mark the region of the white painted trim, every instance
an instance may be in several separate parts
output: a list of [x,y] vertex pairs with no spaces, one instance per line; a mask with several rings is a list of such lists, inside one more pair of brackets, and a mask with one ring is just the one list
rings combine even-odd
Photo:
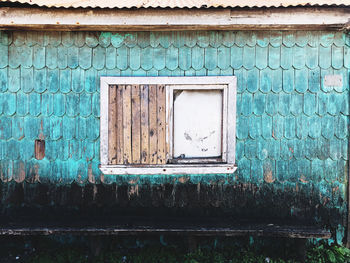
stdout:
[[221,147],[222,153],[222,158],[223,162],[227,162],[227,156],[228,140],[227,142],[228,136],[228,129],[227,131],[228,123],[228,99],[229,101],[228,94],[228,90],[229,82],[227,86],[226,84],[225,87],[223,91],[222,113],[222,139],[221,143],[222,143]]
[[[237,78],[234,76],[206,76],[204,77],[101,77],[100,80],[100,121],[100,144],[101,171],[106,174],[188,174],[233,173],[235,170],[235,137],[236,115],[236,92]],[[227,129],[223,127],[224,136],[223,141],[226,146],[226,153],[223,159],[227,161],[227,164],[202,164],[198,165],[186,164],[178,164],[161,166],[157,165],[150,166],[150,165],[140,167],[139,165],[126,166],[120,165],[108,165],[108,106],[109,106],[108,99],[109,85],[132,85],[165,85],[166,89],[166,128],[167,132],[166,139],[169,143],[170,151],[170,155],[172,155],[172,140],[173,128],[171,124],[173,117],[173,90],[186,88],[191,89],[197,89],[205,87],[209,89],[222,89],[224,92],[224,106],[227,109],[222,113],[226,115]],[[225,151],[223,146],[223,153]]]
[[228,108],[227,121],[227,132],[228,136],[227,141],[227,163],[231,164],[235,164],[236,141],[236,110],[237,104],[236,100],[237,88],[237,78],[235,77],[232,82],[231,81],[228,85],[228,98],[227,96],[228,101],[227,110]]
[[202,174],[231,174],[235,172],[237,168],[233,165],[225,164],[220,164],[206,165],[202,164],[198,165],[181,164],[179,165],[160,165],[137,167],[139,166],[125,166],[121,165],[113,166],[101,166],[100,169],[103,174],[110,175],[154,175],[158,174],[173,175]]
[[107,165],[108,163],[108,134],[109,126],[108,128],[109,111],[108,106],[109,108],[109,83],[104,80],[104,78],[101,78],[100,81],[100,157],[101,165]]
[[143,84],[146,85],[165,85],[169,86],[176,85],[227,85],[232,82],[237,77],[233,76],[207,76],[199,77],[189,76],[187,77],[101,77],[101,81],[102,80],[110,85],[132,85],[130,84],[139,85]]
[[252,29],[280,29],[285,27],[299,29],[312,29],[341,28],[348,24],[350,16],[350,12],[348,7],[320,7],[268,8],[264,9],[260,8],[240,9],[242,8],[202,9],[90,9],[80,9],[39,8],[33,7],[28,8],[0,7],[0,29],[23,29],[56,30],[99,30],[103,31],[130,30],[146,30],[150,31],[165,30],[202,30],[215,29],[224,30],[231,29],[235,30]]

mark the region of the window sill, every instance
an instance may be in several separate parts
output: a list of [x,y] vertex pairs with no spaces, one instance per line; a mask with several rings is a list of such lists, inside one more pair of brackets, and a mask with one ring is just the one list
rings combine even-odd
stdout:
[[178,165],[169,164],[165,165],[108,165],[100,166],[100,169],[103,174],[110,175],[154,175],[165,174],[169,175],[176,174],[184,175],[191,174],[231,174],[235,172],[237,168],[234,164],[204,164]]

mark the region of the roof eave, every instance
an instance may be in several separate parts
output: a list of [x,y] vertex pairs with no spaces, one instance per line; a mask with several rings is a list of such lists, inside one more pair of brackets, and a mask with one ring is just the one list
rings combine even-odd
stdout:
[[269,8],[250,8],[188,9],[84,9],[36,8],[0,7],[0,29],[4,30],[13,29],[40,30],[60,30],[64,31],[69,30],[75,31],[84,30],[88,31],[92,30],[105,31],[137,31],[141,30],[145,31],[180,30],[240,30],[244,29],[249,30],[285,30],[289,29],[322,30],[327,29],[340,30],[348,27],[348,21],[350,21],[350,7],[325,7]]

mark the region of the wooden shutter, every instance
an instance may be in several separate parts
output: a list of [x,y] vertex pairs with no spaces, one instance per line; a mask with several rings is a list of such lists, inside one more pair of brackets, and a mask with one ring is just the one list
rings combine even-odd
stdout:
[[109,85],[109,142],[108,140],[109,147],[108,155],[109,164],[166,164],[166,146],[165,121],[166,117],[165,98],[165,85]]

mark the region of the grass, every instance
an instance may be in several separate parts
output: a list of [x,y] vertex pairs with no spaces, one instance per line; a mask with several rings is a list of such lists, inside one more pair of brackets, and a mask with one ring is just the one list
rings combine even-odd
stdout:
[[[191,253],[187,252],[186,247],[177,242],[169,242],[165,245],[157,244],[146,244],[139,241],[134,242],[129,240],[119,240],[111,238],[103,240],[103,244],[99,251],[98,246],[91,246],[86,240],[74,241],[61,240],[61,241],[45,238],[38,238],[34,240],[13,240],[0,245],[0,262],[47,263],[53,262],[58,263],[133,263],[156,263],[160,262],[173,263],[177,262],[186,263],[280,263],[289,263],[296,262],[295,257],[296,254],[294,241],[286,240],[281,241],[267,240],[258,240],[253,243],[248,240],[236,240],[232,239],[220,241],[218,245],[210,240],[204,240],[197,251]],[[330,245],[325,242],[319,242],[316,244],[309,244],[307,250],[307,263],[335,263],[350,262],[350,250],[344,247],[335,245]],[[96,248],[91,251],[91,247]]]

